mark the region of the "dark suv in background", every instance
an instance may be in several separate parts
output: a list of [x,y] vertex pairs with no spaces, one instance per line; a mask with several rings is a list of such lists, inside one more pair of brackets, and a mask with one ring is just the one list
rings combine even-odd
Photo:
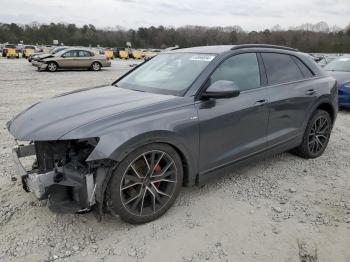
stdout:
[[[235,46],[214,46],[190,48],[161,53],[142,65],[136,67],[109,86],[86,89],[55,97],[36,104],[18,115],[8,123],[9,132],[18,140],[31,141],[28,145],[20,146],[14,149],[15,159],[21,173],[24,189],[35,193],[39,199],[49,198],[50,209],[68,212],[89,211],[94,205],[100,214],[107,210],[131,223],[144,223],[158,218],[173,204],[182,186],[199,185],[233,167],[288,150],[304,158],[315,158],[321,155],[326,148],[337,113],[337,83],[320,69],[310,57],[290,48],[265,45],[239,45]],[[36,159],[31,170],[26,171],[18,159],[34,154]]]

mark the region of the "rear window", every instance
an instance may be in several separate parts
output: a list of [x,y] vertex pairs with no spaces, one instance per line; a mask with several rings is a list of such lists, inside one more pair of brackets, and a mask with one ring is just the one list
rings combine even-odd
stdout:
[[16,48],[16,46],[14,45],[5,45],[5,48]]
[[271,53],[261,53],[265,67],[268,80],[268,84],[276,84],[300,80],[304,78],[304,77],[297,65],[293,60],[291,56],[285,54]]

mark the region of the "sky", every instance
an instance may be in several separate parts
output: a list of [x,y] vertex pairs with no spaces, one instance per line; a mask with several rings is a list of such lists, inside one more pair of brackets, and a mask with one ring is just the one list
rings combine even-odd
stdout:
[[246,30],[264,30],[278,24],[285,29],[305,23],[316,23],[324,20],[331,26],[336,25],[343,28],[350,23],[350,0],[215,0],[179,0],[173,1],[151,0],[0,0],[0,23],[13,23],[27,24],[33,22],[45,23],[54,22],[74,23],[80,26],[86,24],[92,24],[99,28],[120,26],[126,29],[136,29],[140,27],[157,26],[161,25],[178,27],[185,25],[220,26],[228,26],[239,25]]

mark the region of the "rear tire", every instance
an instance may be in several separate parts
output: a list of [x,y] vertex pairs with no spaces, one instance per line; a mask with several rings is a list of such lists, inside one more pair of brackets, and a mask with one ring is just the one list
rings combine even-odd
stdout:
[[300,146],[292,150],[291,153],[295,154],[303,158],[307,159],[316,158],[322,155],[325,150],[327,146],[329,141],[332,128],[332,120],[328,112],[323,110],[316,110],[311,117],[307,125],[306,129],[304,133],[302,142]]
[[93,62],[91,66],[91,70],[94,71],[100,71],[102,66],[101,65],[99,62]]
[[53,62],[49,62],[47,66],[47,70],[50,72],[56,72],[58,68],[58,67],[57,63]]
[[154,143],[139,148],[132,152],[123,160],[119,163],[118,167],[114,170],[113,175],[109,184],[109,189],[111,201],[111,208],[114,213],[118,214],[123,221],[133,224],[140,224],[149,222],[156,219],[161,216],[171,207],[178,195],[182,186],[183,176],[183,168],[181,159],[175,149],[170,146],[165,144]]

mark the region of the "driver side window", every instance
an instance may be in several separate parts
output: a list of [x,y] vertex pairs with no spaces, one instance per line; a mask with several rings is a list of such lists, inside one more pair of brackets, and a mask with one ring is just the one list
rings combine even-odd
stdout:
[[214,72],[211,76],[210,80],[212,85],[215,81],[221,80],[232,81],[239,87],[240,91],[243,91],[253,89],[260,87],[260,75],[259,66],[256,53],[246,53],[233,56],[224,61]]
[[76,57],[77,56],[76,52],[77,54],[77,51],[69,51],[67,52],[62,56],[67,57]]

